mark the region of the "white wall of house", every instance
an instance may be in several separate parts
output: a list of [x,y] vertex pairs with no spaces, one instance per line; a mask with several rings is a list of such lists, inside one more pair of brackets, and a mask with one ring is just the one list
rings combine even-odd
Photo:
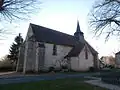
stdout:
[[[69,53],[68,52],[73,48],[69,46],[59,45],[57,45],[57,55],[53,55],[53,44],[47,43],[45,43],[45,67],[48,67],[56,65],[56,67],[59,67],[60,65],[58,61],[58,60],[62,60],[64,57],[65,56]],[[56,62],[56,60],[57,60],[57,61]]]
[[72,57],[71,60],[71,68],[76,71],[84,71],[89,70],[89,67],[93,67],[94,66],[93,57],[93,56],[89,49],[88,50],[88,59],[85,58],[85,47],[84,47],[78,57]]
[[116,54],[115,57],[116,67],[120,68],[120,54]]
[[88,47],[88,59],[85,58],[85,47],[84,47],[79,55],[79,60],[80,60],[79,64],[79,68],[82,72],[83,71],[89,70],[89,68],[94,66],[93,56],[90,50],[89,49]]
[[71,57],[71,69],[75,71],[79,71],[79,61],[80,63],[79,57]]

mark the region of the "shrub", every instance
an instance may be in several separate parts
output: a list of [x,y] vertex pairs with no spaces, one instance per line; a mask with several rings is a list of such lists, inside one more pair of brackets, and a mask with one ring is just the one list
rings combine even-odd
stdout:
[[0,72],[4,72],[16,70],[14,69],[16,68],[9,66],[5,67],[0,67]]
[[53,67],[49,67],[49,72],[51,72],[55,70],[55,68]]
[[64,66],[61,66],[62,69],[68,69],[67,65],[62,65]]
[[93,67],[89,67],[89,71],[92,72],[96,71],[95,70],[95,68]]

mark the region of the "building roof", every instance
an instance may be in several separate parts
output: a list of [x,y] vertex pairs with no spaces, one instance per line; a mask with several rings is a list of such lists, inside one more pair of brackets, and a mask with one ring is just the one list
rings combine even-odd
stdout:
[[[73,47],[66,57],[73,57],[78,56],[82,49],[83,49],[84,45],[84,43],[77,40],[74,36],[60,32],[55,30],[51,29],[41,26],[36,25],[34,24],[30,24],[31,27],[33,31],[35,39],[36,39],[36,41],[40,42],[53,43],[51,44],[64,45],[71,46]],[[96,52],[87,42],[86,40],[85,42],[90,49],[92,53],[93,54],[97,54],[97,50]]]
[[79,43],[75,45],[71,50],[64,58],[71,57],[77,57],[80,53],[83,48],[84,48],[84,44],[83,43]]
[[55,30],[51,29],[45,27],[32,24],[29,25],[31,26],[36,40],[40,42],[45,42],[55,44],[53,43],[60,45],[64,45],[73,46],[79,41],[77,41],[75,37],[74,39],[74,36],[63,33]]
[[115,55],[120,54],[120,51],[116,53],[117,54]]
[[99,53],[91,47],[86,40],[85,43],[79,43],[74,46],[68,54],[69,55],[67,55],[63,58],[70,57],[74,57],[78,56],[84,47],[85,45],[86,44],[90,50],[93,55],[95,55]]

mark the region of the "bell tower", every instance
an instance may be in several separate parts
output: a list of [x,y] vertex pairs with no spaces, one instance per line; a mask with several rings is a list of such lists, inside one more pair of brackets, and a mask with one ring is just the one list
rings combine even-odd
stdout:
[[84,33],[80,30],[79,21],[77,21],[77,25],[76,32],[74,34],[75,38],[80,41],[83,42],[84,40]]

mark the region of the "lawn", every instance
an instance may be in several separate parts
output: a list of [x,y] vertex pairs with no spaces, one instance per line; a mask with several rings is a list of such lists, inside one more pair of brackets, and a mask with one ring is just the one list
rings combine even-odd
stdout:
[[51,80],[45,81],[34,82],[24,83],[14,84],[0,85],[0,90],[108,90],[106,89],[105,89],[95,86],[90,85],[83,82],[85,79],[79,79],[75,78],[77,79],[61,79],[55,80],[49,81]]

